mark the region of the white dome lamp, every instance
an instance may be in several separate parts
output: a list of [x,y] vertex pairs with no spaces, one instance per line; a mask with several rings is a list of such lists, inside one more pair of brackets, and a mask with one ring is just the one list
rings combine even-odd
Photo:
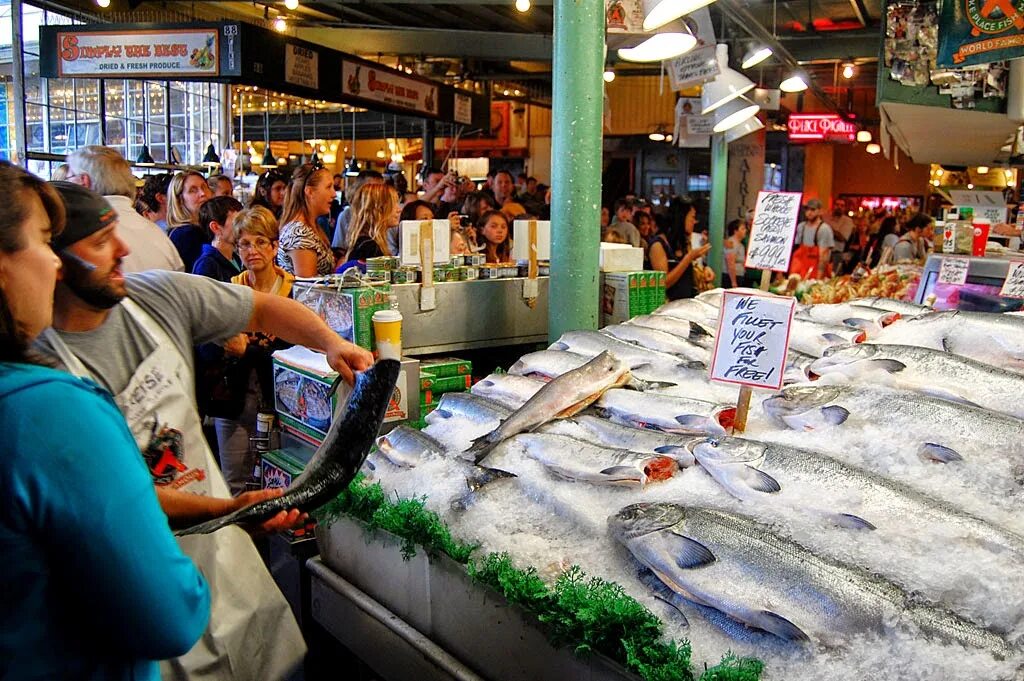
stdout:
[[682,21],[667,24],[635,47],[618,49],[617,54],[620,59],[633,62],[654,62],[675,58],[692,50],[697,45],[697,40]]
[[701,94],[702,116],[714,111],[728,102],[739,97],[755,87],[755,83],[745,76],[729,67],[728,62],[728,45],[719,43],[716,47],[716,58],[718,62],[720,71],[714,80],[703,85]]
[[726,143],[730,143],[764,128],[764,124],[756,115],[751,117],[739,124],[725,131],[723,137]]
[[714,2],[714,0],[643,0],[644,20],[642,26],[645,31],[650,31],[658,28],[669,22]]
[[716,109],[714,116],[713,133],[722,133],[739,125],[757,114],[759,106],[745,97],[739,96],[728,101]]
[[782,92],[793,93],[801,92],[808,89],[808,82],[804,73],[800,72],[794,72],[780,83],[779,88]]

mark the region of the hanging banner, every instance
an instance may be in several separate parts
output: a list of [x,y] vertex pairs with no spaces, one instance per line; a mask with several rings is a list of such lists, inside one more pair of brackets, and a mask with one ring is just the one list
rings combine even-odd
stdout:
[[669,79],[672,90],[680,90],[689,86],[701,84],[710,80],[717,76],[720,71],[715,52],[716,48],[716,39],[709,11],[706,6],[681,18],[698,41],[692,50],[681,56],[664,62]]
[[360,62],[346,60],[342,60],[342,75],[343,93],[349,96],[435,116],[438,112],[438,87],[422,81],[398,75],[389,69],[379,69]]
[[726,222],[739,218],[745,219],[748,211],[754,210],[759,193],[764,184],[766,135],[763,129],[730,143],[728,147],[728,176],[727,185],[730,189],[726,194]]
[[1013,0],[947,0],[941,3],[937,63],[941,67],[962,67],[1024,57],[1024,17]]
[[454,100],[455,104],[454,109],[454,118],[456,122],[468,125],[472,125],[472,99],[468,96],[458,93],[454,93]]
[[78,31],[69,26],[69,30],[59,30],[56,35],[57,53],[57,75],[61,77],[166,78],[219,75],[218,28],[205,28],[188,30],[84,31]]
[[292,44],[287,44],[285,54],[285,82],[314,89],[319,89],[319,73],[318,68],[319,58],[318,51]]
[[700,98],[679,98],[676,102],[674,133],[675,146],[687,148],[706,148],[710,146],[711,134],[713,125],[712,116],[703,116],[699,114],[701,107]]

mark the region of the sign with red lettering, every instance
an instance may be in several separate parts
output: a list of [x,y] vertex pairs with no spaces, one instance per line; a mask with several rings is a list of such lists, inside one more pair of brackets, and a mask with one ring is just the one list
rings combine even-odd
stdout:
[[423,81],[398,75],[394,70],[387,68],[378,68],[370,64],[342,60],[342,79],[343,93],[355,97],[434,116],[438,115],[438,87]]
[[833,142],[852,143],[856,141],[857,126],[836,114],[790,114],[787,125],[790,142],[819,142],[826,141]]
[[57,34],[58,58],[58,73],[60,77],[133,78],[215,76],[219,75],[219,54],[218,31],[215,27],[190,30],[173,30],[89,32],[62,31]]

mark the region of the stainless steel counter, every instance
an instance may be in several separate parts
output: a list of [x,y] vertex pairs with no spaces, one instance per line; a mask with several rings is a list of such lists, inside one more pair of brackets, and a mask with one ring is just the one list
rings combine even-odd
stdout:
[[420,311],[420,284],[399,284],[391,287],[397,293],[403,318],[403,353],[412,355],[439,353],[486,347],[546,342],[548,334],[549,277],[542,277],[538,280],[538,294],[535,307],[531,308],[522,296],[524,278],[435,283],[436,310]]

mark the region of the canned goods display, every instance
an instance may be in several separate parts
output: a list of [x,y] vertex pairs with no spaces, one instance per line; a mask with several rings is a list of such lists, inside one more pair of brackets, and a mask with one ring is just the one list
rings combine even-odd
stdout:
[[501,268],[494,265],[487,265],[479,268],[479,278],[484,279],[495,279],[500,277]]
[[365,278],[372,282],[379,283],[391,283],[392,279],[392,272],[387,270],[379,271],[370,271],[368,268]]
[[477,267],[482,267],[486,265],[486,257],[483,253],[473,254],[464,256],[465,264]]

